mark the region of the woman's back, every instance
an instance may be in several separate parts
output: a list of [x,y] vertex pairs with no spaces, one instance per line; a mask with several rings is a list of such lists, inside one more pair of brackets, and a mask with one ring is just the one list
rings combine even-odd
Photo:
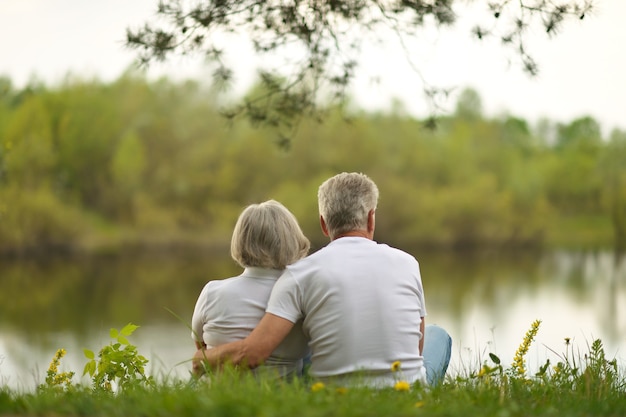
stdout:
[[[238,340],[244,339],[256,326],[264,314],[271,291],[282,271],[274,269],[254,267],[247,267],[242,275],[228,279],[211,281],[204,287],[196,304],[192,320],[193,337],[197,341],[212,347]],[[302,359],[308,352],[308,345],[301,329],[301,323],[297,323],[288,336],[271,355],[259,371],[276,372],[281,376],[288,376],[300,373],[302,368]]]

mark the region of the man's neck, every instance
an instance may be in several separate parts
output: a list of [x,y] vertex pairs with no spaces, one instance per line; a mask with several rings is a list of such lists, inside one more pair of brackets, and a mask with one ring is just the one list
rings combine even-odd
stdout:
[[373,234],[372,234],[365,230],[354,230],[356,231],[351,231],[343,233],[340,234],[332,238],[331,241],[332,241],[345,237],[360,237],[365,238],[371,240],[373,240]]

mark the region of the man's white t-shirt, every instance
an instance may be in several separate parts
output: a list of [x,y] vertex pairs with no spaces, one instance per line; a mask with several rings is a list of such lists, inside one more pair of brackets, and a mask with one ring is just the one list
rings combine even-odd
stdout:
[[[426,376],[422,357],[419,352],[421,318],[427,316],[419,265],[414,257],[400,250],[360,237],[343,237],[333,241],[317,252],[287,267],[273,288],[266,311],[295,323],[303,319],[303,329],[312,351],[311,375],[315,378],[361,382],[373,386],[390,386],[399,380],[426,382]],[[394,373],[390,368],[395,361],[401,361],[401,371]]]
[[[271,291],[282,271],[255,267],[249,267],[239,276],[227,279],[210,281],[204,287],[197,301],[192,318],[192,337],[197,341],[204,342],[208,347],[212,347],[243,339],[255,328],[264,314]],[[308,345],[299,321],[294,327],[290,333],[257,371],[277,372],[281,377],[300,373],[302,366],[302,360],[308,353]]]

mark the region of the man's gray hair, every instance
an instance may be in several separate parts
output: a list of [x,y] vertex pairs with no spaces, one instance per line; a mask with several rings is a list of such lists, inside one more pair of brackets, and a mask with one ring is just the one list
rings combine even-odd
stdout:
[[378,187],[367,175],[360,173],[348,173],[344,172],[328,179],[319,187],[318,196],[319,211],[325,222],[331,237],[357,230],[367,230],[368,212],[376,209],[379,195]]
[[302,232],[295,216],[280,203],[274,200],[270,200],[259,204],[253,204],[246,207],[240,215],[234,229],[231,242],[231,256],[241,267],[260,267],[278,269],[283,269],[288,265],[306,256],[310,247],[310,242]]

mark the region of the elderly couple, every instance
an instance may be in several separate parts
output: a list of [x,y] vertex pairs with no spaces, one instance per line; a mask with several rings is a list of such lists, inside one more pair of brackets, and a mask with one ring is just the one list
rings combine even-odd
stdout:
[[257,372],[273,372],[285,378],[301,375],[304,360],[311,360],[309,375],[317,381],[338,383],[344,385],[362,384],[373,387],[393,386],[399,376],[392,370],[394,364],[401,363],[402,379],[408,382],[435,385],[443,379],[450,359],[451,340],[446,331],[436,326],[425,326],[426,307],[418,262],[412,255],[373,241],[378,193],[377,185],[363,173],[341,173],[327,180],[318,189],[318,199],[321,228],[331,243],[307,257],[309,242],[300,229],[294,216],[278,202],[270,201],[249,206],[242,212],[234,229],[231,245],[231,255],[245,270],[240,276],[208,282],[199,296],[192,318],[193,335],[198,349],[193,360],[193,370],[197,375],[225,363],[247,366]]

